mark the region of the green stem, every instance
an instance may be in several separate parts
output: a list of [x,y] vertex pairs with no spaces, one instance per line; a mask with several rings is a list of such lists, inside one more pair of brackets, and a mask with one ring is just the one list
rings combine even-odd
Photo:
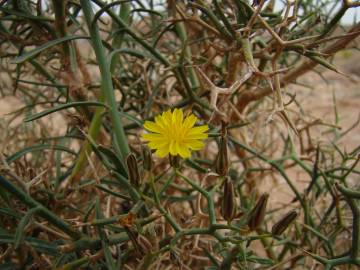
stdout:
[[[191,64],[192,58],[192,54],[190,46],[187,44],[188,40],[187,32],[186,31],[185,24],[182,22],[178,22],[175,27],[176,27],[176,31],[180,40],[181,40],[182,44],[182,46],[186,46],[184,52],[185,56],[190,63]],[[199,80],[195,71],[192,65],[189,66],[189,76],[190,80],[193,90],[197,90],[200,86]],[[175,9],[173,12],[173,16],[176,16],[176,12]]]
[[207,199],[208,205],[208,212],[210,220],[210,224],[213,225],[217,224],[216,223],[216,214],[214,206],[214,202],[212,197],[210,193],[206,191],[197,184],[187,177],[183,175],[179,172],[177,171],[176,173],[195,189],[199,192]]
[[88,0],[82,0],[80,1],[83,11],[89,30],[93,48],[98,62],[101,75],[102,78],[101,85],[102,92],[109,106],[109,113],[112,119],[114,127],[115,137],[119,146],[121,152],[119,153],[124,159],[130,151],[125,132],[121,123],[117,108],[117,104],[115,98],[110,69],[109,63],[107,62],[104,47],[102,42],[97,24],[95,24],[91,28],[93,18],[94,16],[90,1]]
[[152,174],[150,177],[151,186],[155,202],[159,210],[177,233],[182,231],[181,227],[176,223],[176,222],[170,215],[163,207],[161,204],[158,193],[157,194],[155,185],[154,181],[154,178]]
[[[131,10],[131,6],[129,2],[125,2],[120,5],[119,18],[127,24],[129,23],[130,19]],[[113,47],[117,49],[121,48],[121,46],[123,42],[125,33],[123,32],[120,33],[114,37],[112,44]],[[120,56],[116,56],[116,58],[110,63],[111,65],[110,70],[111,68],[111,73],[113,73],[119,61]],[[113,32],[121,30],[121,28],[118,24],[114,23],[112,25],[112,30]]]
[[271,160],[264,156],[260,154],[256,151],[241,143],[231,137],[228,138],[235,144],[239,146],[248,152],[259,158],[261,160],[268,163],[269,164],[277,170],[285,180],[291,189],[294,193],[297,199],[305,210],[306,210],[306,206],[304,200],[301,195],[300,193],[287,175],[284,170],[283,166],[275,161]]
[[38,214],[45,219],[68,235],[74,239],[79,239],[81,236],[81,234],[70,227],[70,225],[65,222],[52,212],[40,203],[32,198],[27,194],[14,185],[9,181],[0,175],[0,186],[1,186],[10,193],[14,195],[18,199],[31,208],[38,208]]
[[[121,27],[135,40],[148,51],[163,64],[168,67],[172,65],[171,64],[168,59],[163,56],[159,51],[154,48],[143,39],[136,34],[126,23],[123,19],[118,16],[113,12],[111,10],[107,10],[107,12],[117,24]],[[93,0],[96,4],[100,6],[101,8],[105,6],[107,4],[103,1],[99,0]],[[82,0],[81,3],[83,2]]]
[[318,39],[320,39],[329,34],[338,24],[338,23],[347,11],[348,7],[346,4],[343,4],[341,8],[339,10],[335,15],[331,21],[325,26],[325,28],[321,34]]
[[337,185],[339,191],[343,194],[345,199],[349,205],[353,215],[353,224],[352,237],[351,258],[355,260],[359,254],[360,236],[360,209],[356,201],[351,197],[354,194],[341,185]]
[[[101,131],[102,117],[104,111],[104,107],[97,107],[97,109],[96,109],[89,128],[88,135],[91,139],[96,140]],[[89,155],[91,151],[91,146],[90,141],[86,140],[83,145],[73,170],[70,177],[70,181],[79,173],[86,161],[87,157],[87,155]],[[99,102],[104,102],[104,95],[102,94],[99,99]]]
[[129,194],[133,201],[137,203],[138,202],[141,200],[141,196],[137,190],[130,184],[130,181],[120,174],[114,171],[112,173],[115,177],[118,182],[124,187],[128,190]]
[[[90,125],[88,135],[91,139],[96,140],[96,139],[100,133],[100,130],[102,122],[102,116],[105,109],[98,107],[95,112]],[[71,175],[71,179],[76,176],[83,166],[86,161],[86,157],[91,151],[91,145],[87,140],[83,146]],[[126,22],[128,22],[130,18],[130,3],[124,2],[126,3],[121,4],[119,17]],[[113,47],[120,48],[122,44],[123,40],[123,34],[119,34],[119,35],[115,37],[113,43]],[[118,56],[110,65],[110,70],[111,74],[115,69],[119,59]],[[99,99],[100,102],[104,102],[104,95],[102,94]],[[118,29],[114,26],[113,26],[114,31]]]

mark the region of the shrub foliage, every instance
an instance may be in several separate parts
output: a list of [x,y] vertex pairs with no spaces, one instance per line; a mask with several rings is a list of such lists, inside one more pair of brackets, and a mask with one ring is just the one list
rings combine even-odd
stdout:
[[[144,1],[139,0],[103,1],[99,0],[2,0],[0,4],[0,86],[3,97],[14,96],[19,104],[6,119],[2,119],[0,189],[0,269],[312,269],[354,269],[360,265],[359,248],[360,217],[358,179],[359,146],[345,151],[338,140],[350,133],[357,123],[347,130],[342,130],[334,97],[335,122],[331,123],[317,119],[308,121],[309,112],[296,94],[304,89],[300,77],[312,70],[321,75],[324,70],[342,74],[332,60],[337,52],[356,46],[355,40],[360,35],[360,24],[342,28],[340,21],[348,10],[359,7],[359,1],[255,0]],[[185,159],[175,156],[160,158],[150,151],[142,137],[144,121],[153,121],[157,115],[179,107],[185,115],[192,112],[199,120],[197,125],[209,125],[209,131],[204,148]],[[320,131],[327,138],[319,140],[314,134]],[[277,190],[285,185],[286,197]]]

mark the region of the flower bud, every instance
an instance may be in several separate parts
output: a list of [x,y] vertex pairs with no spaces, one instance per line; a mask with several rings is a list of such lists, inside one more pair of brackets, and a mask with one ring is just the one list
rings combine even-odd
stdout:
[[268,193],[265,193],[261,195],[257,202],[255,206],[251,211],[248,218],[248,223],[247,223],[250,230],[252,231],[256,229],[260,226],[264,219],[269,195]]
[[298,214],[295,210],[292,210],[289,212],[284,216],[276,223],[273,226],[271,232],[274,235],[281,235],[291,224],[296,218]]
[[229,222],[233,220],[235,216],[236,212],[236,203],[235,192],[233,184],[233,181],[228,177],[226,177],[224,184],[223,195],[221,213],[224,219]]
[[227,136],[226,123],[222,121],[222,132],[220,140],[219,149],[218,154],[215,161],[215,172],[221,176],[225,176],[227,174],[229,166],[228,148],[227,144],[228,144]]
[[137,188],[140,187],[141,183],[141,179],[138,167],[137,160],[134,154],[132,153],[131,153],[127,156],[126,161],[126,163],[128,171],[129,178],[131,185],[132,185]]
[[153,164],[152,155],[151,150],[147,147],[143,145],[141,149],[142,151],[143,164],[143,168],[147,171],[151,171]]

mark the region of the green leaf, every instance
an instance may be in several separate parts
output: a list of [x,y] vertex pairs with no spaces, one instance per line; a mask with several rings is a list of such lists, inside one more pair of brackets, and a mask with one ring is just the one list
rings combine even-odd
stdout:
[[22,190],[20,189],[10,181],[6,179],[0,173],[0,185],[11,194],[22,202],[28,206],[32,208],[37,207],[41,208],[39,215],[58,228],[73,238],[76,239],[80,238],[80,233],[72,228],[69,224],[55,214],[40,203],[34,199]]
[[[53,242],[49,242],[32,237],[25,237],[25,241],[31,245],[34,249],[40,253],[47,254],[52,256],[56,256],[59,255],[58,246],[58,245]],[[14,235],[2,231],[1,233],[0,231],[0,243],[10,244],[14,244],[15,239]]]
[[202,173],[207,173],[208,171],[207,169],[202,167],[195,161],[191,159],[186,159],[185,162],[188,166]]
[[91,39],[87,36],[67,36],[54,40],[50,41],[40,46],[33,50],[27,52],[17,57],[11,61],[14,64],[19,64],[24,62],[35,57],[37,55],[43,51],[49,48],[57,45],[67,41],[78,39]]
[[39,21],[47,21],[52,22],[55,20],[52,18],[41,16],[36,16],[22,12],[12,9],[5,8],[0,6],[0,11],[4,12],[5,13],[13,15],[17,17],[27,18],[27,19]]
[[162,20],[163,19],[163,15],[161,13],[154,10],[143,8],[139,8],[131,10],[131,13],[140,12],[145,12],[149,13],[153,15],[156,15],[160,17],[159,20]]
[[59,270],[74,270],[81,269],[80,267],[90,262],[90,258],[88,257],[84,257],[73,261],[58,268],[55,269]]
[[95,184],[95,187],[99,188],[99,189],[116,197],[126,200],[130,201],[132,199],[129,196],[119,193],[109,189],[103,185],[97,184]]
[[100,102],[90,101],[81,101],[77,102],[72,102],[60,105],[56,107],[45,110],[41,112],[37,113],[25,118],[24,121],[25,122],[29,122],[43,117],[47,115],[55,112],[58,111],[73,107],[84,106],[96,106],[107,107],[106,104]]
[[0,210],[0,214],[12,217],[18,219],[19,219],[23,216],[20,213],[16,212],[12,209],[8,208],[5,208],[1,207]]
[[108,170],[110,170],[114,169],[114,167],[108,159],[105,154],[104,154],[100,151],[98,146],[94,140],[89,136],[85,134],[85,136],[87,139],[92,149],[96,155],[103,164]]
[[119,114],[123,116],[129,120],[135,123],[140,127],[142,127],[144,123],[142,120],[138,119],[135,117],[127,113],[123,112],[120,111]]
[[71,154],[76,155],[76,152],[75,152],[68,148],[63,146],[57,145],[44,144],[42,145],[37,145],[25,148],[24,148],[7,158],[6,157],[6,161],[7,163],[11,163],[18,159],[22,156],[28,153],[45,150],[50,149],[67,152]]
[[128,54],[132,56],[137,57],[141,59],[145,59],[151,57],[151,56],[147,54],[140,51],[128,48],[121,48],[123,49],[118,49],[114,50],[109,54],[107,58],[108,58],[109,63],[113,64],[113,62],[111,62],[115,59],[114,57],[118,54]]
[[10,204],[10,200],[7,192],[1,187],[0,188],[0,196],[4,201],[8,206]]
[[[103,230],[102,226],[98,226],[97,228],[99,236],[100,236],[102,246],[106,262],[107,269],[112,270],[116,270],[116,264],[112,256],[109,246],[109,242],[107,238],[106,232]],[[96,198],[95,211],[96,217],[97,219],[101,219],[103,218],[102,209],[101,211],[100,201],[98,197]]]
[[113,151],[109,148],[107,148],[101,145],[100,144],[97,148],[100,152],[106,156],[108,161],[110,161],[113,165],[115,170],[117,171],[125,177],[127,177],[127,173],[125,168],[123,164],[119,158],[115,153],[114,151]]
[[260,257],[254,256],[250,256],[246,258],[248,259],[246,260],[257,263],[264,265],[268,265],[270,266],[274,264],[274,263],[271,259]]
[[30,209],[20,221],[16,229],[15,237],[14,242],[14,248],[17,249],[18,249],[21,243],[23,242],[24,238],[25,228],[26,226],[29,222],[32,216],[41,209],[40,207],[37,207]]

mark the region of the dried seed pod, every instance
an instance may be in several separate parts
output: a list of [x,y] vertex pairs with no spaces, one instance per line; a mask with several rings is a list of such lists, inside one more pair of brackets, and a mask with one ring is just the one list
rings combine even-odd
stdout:
[[215,161],[215,172],[221,176],[225,176],[227,174],[229,166],[228,147],[227,132],[226,128],[227,124],[224,122],[222,122],[222,133],[221,135],[219,149],[218,154]]
[[124,227],[125,231],[127,234],[130,240],[133,245],[134,249],[138,254],[142,254],[142,248],[139,243],[138,240],[138,235],[139,235],[137,231],[136,231],[132,228]]
[[136,156],[132,153],[131,153],[127,156],[126,161],[126,163],[128,171],[129,178],[131,185],[138,188],[141,184],[141,179],[138,167]]
[[143,168],[147,171],[151,171],[153,164],[152,155],[151,150],[147,147],[143,145],[141,148],[142,152],[143,162]]
[[269,195],[268,193],[265,193],[261,195],[257,202],[255,206],[251,211],[249,215],[248,222],[249,223],[247,223],[250,230],[252,231],[256,229],[260,226],[264,219],[265,214]]
[[226,177],[224,184],[223,194],[222,203],[221,213],[224,219],[229,222],[233,220],[236,214],[236,202],[234,186],[233,185],[233,181],[228,177]]
[[143,255],[151,253],[153,246],[149,240],[144,236],[139,234],[137,238],[137,242],[140,248],[141,254],[143,254]]
[[291,224],[296,218],[298,214],[295,210],[292,210],[289,212],[281,218],[278,222],[273,225],[271,232],[274,235],[281,235]]

